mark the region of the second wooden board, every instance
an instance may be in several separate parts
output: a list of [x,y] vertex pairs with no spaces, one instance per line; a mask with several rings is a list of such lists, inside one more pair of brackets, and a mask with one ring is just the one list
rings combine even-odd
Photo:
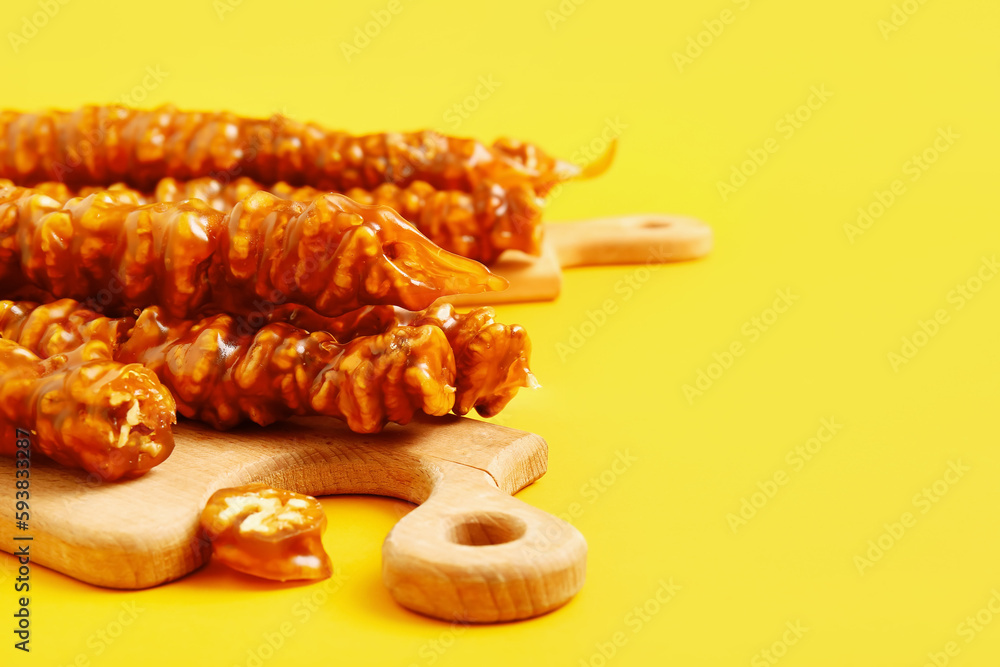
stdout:
[[637,264],[658,264],[696,259],[707,255],[712,247],[713,239],[710,227],[699,220],[682,216],[662,214],[638,214],[576,222],[550,223],[544,225],[545,238],[541,256],[535,257],[513,251],[506,252],[490,269],[508,280],[510,285],[505,291],[453,296],[443,299],[458,306],[474,306],[503,303],[554,300],[561,291],[563,269],[582,266]]

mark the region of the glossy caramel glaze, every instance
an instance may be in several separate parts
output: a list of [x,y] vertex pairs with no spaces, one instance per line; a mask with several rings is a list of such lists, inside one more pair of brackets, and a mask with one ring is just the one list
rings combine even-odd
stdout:
[[[493,308],[481,307],[463,314],[446,304],[415,312],[387,306],[368,306],[334,318],[324,317],[302,307],[279,307],[268,314],[267,323],[284,323],[295,329],[293,336],[302,337],[311,334],[329,334],[337,343],[346,344],[359,338],[379,336],[401,327],[435,326],[444,334],[454,360],[455,401],[451,411],[461,415],[475,409],[484,416],[493,416],[509,403],[521,387],[538,387],[530,368],[530,341],[523,327],[496,322]],[[264,322],[253,326],[245,320],[234,320],[229,324],[215,317],[204,320],[166,323],[161,310],[155,308],[140,316],[141,326],[133,330],[136,321],[134,317],[107,318],[75,301],[65,299],[43,305],[27,302],[0,301],[0,335],[27,347],[35,354],[44,357],[71,349],[94,337],[106,341],[116,350],[116,358],[148,364],[163,376],[166,369],[156,357],[206,327],[226,341],[239,340],[240,343],[210,344],[206,364],[213,360],[220,365],[217,373],[202,372],[200,376],[216,378],[232,360],[213,351],[218,347],[234,353],[243,348]],[[237,422],[219,419],[215,410],[209,410],[210,422],[228,427]],[[191,390],[191,402],[212,394],[212,388],[199,391]],[[186,407],[182,404],[182,414],[197,418],[200,413],[193,405]],[[184,380],[168,379],[170,386],[183,386]],[[180,377],[193,376],[193,371],[179,371]],[[131,336],[137,339],[130,344],[124,345]],[[186,359],[196,358],[188,351]]]
[[580,167],[550,157],[533,145],[504,138],[489,146],[472,139],[452,137],[432,131],[355,136],[278,116],[267,119],[244,118],[228,112],[186,112],[167,106],[152,110],[136,110],[118,106],[86,106],[73,111],[50,111],[38,113],[0,111],[0,176],[25,185],[57,180],[72,185],[108,185],[120,181],[147,191],[165,176],[181,179],[244,175],[269,185],[280,181],[340,192],[356,187],[371,189],[388,182],[404,187],[420,179],[439,189],[472,191],[483,180],[503,184],[513,181],[530,183],[541,196],[556,184],[580,174]]
[[[504,187],[490,182],[481,183],[471,192],[455,190],[440,190],[423,181],[415,181],[404,187],[391,183],[384,183],[370,190],[355,187],[345,191],[345,195],[362,204],[388,206],[397,212],[438,246],[450,252],[488,264],[493,262],[506,250],[517,250],[533,255],[540,255],[542,232],[542,200],[529,183],[519,183]],[[296,201],[311,201],[324,192],[311,186],[293,187],[284,182],[268,187],[247,178],[240,178],[228,183],[210,177],[184,182],[168,178],[159,182],[152,197],[157,201],[178,201],[191,198],[199,198],[216,208],[227,209],[257,190],[266,189],[277,196]]]
[[111,350],[104,341],[93,340],[67,353],[61,353],[42,360],[24,347],[6,338],[0,340],[0,454],[14,455],[14,429],[32,430],[32,447],[61,464],[86,470],[108,481],[140,475],[165,460],[173,449],[171,426],[175,421],[175,404],[170,394],[149,370],[137,364],[122,364],[111,359]]
[[58,297],[85,299],[91,308],[115,311],[157,305],[176,318],[207,312],[224,312],[250,316],[274,304],[297,303],[333,317],[366,305],[397,305],[412,309],[424,308],[440,296],[505,288],[506,282],[477,262],[441,250],[387,207],[361,205],[342,195],[326,194],[308,203],[285,200],[261,191],[238,203],[228,214],[216,210],[200,200],[142,205],[122,202],[119,195],[104,191],[62,203],[33,189],[0,186],[0,294],[7,295],[29,284]]
[[204,535],[212,544],[213,558],[236,570],[255,576],[282,581],[324,579],[332,574],[331,562],[322,545],[321,537],[327,525],[324,511],[317,498],[256,483],[217,491],[211,496],[201,516],[201,528]]
[[134,318],[107,318],[72,299],[62,299],[43,304],[23,301],[0,300],[0,337],[14,341],[42,359],[58,354],[69,352],[92,340],[101,340],[112,350],[116,350],[124,340],[134,324]]
[[323,317],[307,309],[287,306],[275,310],[270,316],[271,321],[285,321],[310,331],[330,331],[339,341],[348,341],[357,336],[373,335],[398,326],[435,326],[443,331],[452,349],[456,363],[456,398],[453,412],[463,415],[474,409],[483,416],[493,416],[509,403],[521,387],[535,388],[539,386],[529,367],[531,344],[526,331],[519,325],[506,325],[495,320],[495,311],[489,307],[476,308],[467,313],[460,313],[449,303],[417,312],[382,306],[368,307],[337,318]]
[[343,419],[354,432],[378,432],[389,421],[406,425],[418,411],[433,415],[445,415],[454,405],[455,362],[445,334],[435,326],[399,326],[378,335],[357,338],[347,343],[338,343],[331,333],[320,331],[310,333],[285,323],[273,323],[254,330],[244,330],[239,321],[226,314],[198,320],[169,320],[159,308],[148,308],[139,315],[134,329],[116,357],[122,361],[139,363],[155,372],[175,396],[180,414],[225,430],[247,419],[263,426],[292,415],[325,415]]
[[[386,182],[371,191],[353,187],[343,194],[362,204],[389,206],[437,245],[450,252],[488,264],[493,262],[506,250],[517,250],[533,255],[540,255],[542,231],[542,201],[528,183],[519,183],[506,188],[490,183],[483,183],[472,193],[453,190],[438,190],[424,181],[416,181],[405,187]],[[159,181],[152,193],[144,193],[119,183],[106,187],[87,186],[74,190],[59,182],[46,182],[35,185],[34,189],[64,203],[72,198],[103,192],[122,203],[144,204],[199,199],[217,210],[226,211],[259,190],[266,190],[283,199],[310,202],[325,192],[309,186],[293,187],[282,181],[270,187],[243,176],[231,181],[208,177],[182,181],[168,177]]]

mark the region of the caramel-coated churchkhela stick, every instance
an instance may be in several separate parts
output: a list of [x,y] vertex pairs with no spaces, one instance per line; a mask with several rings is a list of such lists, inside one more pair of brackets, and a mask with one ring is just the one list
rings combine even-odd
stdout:
[[170,322],[158,307],[144,309],[129,337],[116,356],[123,362],[138,362],[154,371],[175,396],[180,414],[209,423],[219,429],[229,428],[248,419],[263,426],[292,415],[322,415],[342,418],[354,432],[371,433],[379,430],[389,421],[406,425],[418,411],[433,415],[445,415],[454,405],[454,357],[442,330],[434,326],[396,327],[378,335],[358,338],[346,344],[338,343],[330,333],[319,331],[310,333],[284,323],[271,323],[252,333],[240,333],[239,323],[229,315],[218,315],[198,321],[185,320]]
[[[36,184],[31,187],[35,194],[43,194],[63,204],[76,197],[86,197],[92,194],[99,193],[107,194],[106,199],[126,204],[146,204],[158,201],[155,197],[148,196],[121,183],[116,183],[109,186],[83,186],[77,190],[69,187],[65,183],[54,181],[48,181]],[[7,179],[0,179],[0,189],[12,188],[18,185]],[[227,209],[235,205],[240,199],[234,199]],[[180,199],[170,199],[165,201],[180,201]],[[247,196],[253,192],[247,192]]]
[[489,146],[474,140],[447,136],[431,131],[354,136],[277,116],[267,120],[244,118],[228,112],[185,112],[169,106],[147,111],[115,106],[86,106],[74,111],[35,112],[0,111],[0,176],[25,185],[57,180],[73,185],[108,185],[120,181],[146,191],[164,177],[188,179],[224,174],[242,174],[269,185],[283,180],[294,185],[310,185],[324,190],[343,191],[356,187],[371,189],[388,181],[403,187],[419,179],[441,189],[470,191],[483,180],[502,184],[513,180],[530,183],[542,196],[556,184],[582,173],[578,166],[552,158],[533,145],[505,138]]
[[105,343],[112,352],[123,343],[134,324],[134,318],[130,317],[111,319],[89,309],[73,299],[62,299],[44,304],[22,301],[0,300],[0,337],[17,343],[43,359],[58,354],[69,352],[92,340],[99,340]]
[[[518,183],[503,187],[494,183],[481,183],[471,192],[455,190],[440,190],[423,181],[416,181],[404,187],[385,182],[371,190],[352,188],[343,193],[361,204],[389,206],[441,248],[490,265],[506,250],[517,250],[533,255],[540,255],[542,235],[542,200],[529,183]],[[244,177],[227,183],[215,178],[203,178],[185,182],[167,177],[159,182],[152,198],[158,201],[178,201],[197,197],[217,208],[225,210],[257,190],[265,189],[282,198],[307,202],[324,193],[311,186],[294,187],[282,182],[269,187]]]
[[407,322],[407,317],[400,318],[400,323],[415,326],[435,325],[443,330],[455,354],[458,383],[454,412],[464,415],[474,408],[483,417],[493,417],[504,408],[522,387],[535,388],[540,386],[529,368],[531,345],[526,330],[519,325],[506,325],[495,320],[495,311],[488,307],[481,307],[464,314],[458,314],[450,303],[411,314],[412,321]]
[[[366,336],[378,336],[399,327],[434,326],[443,332],[451,349],[455,363],[455,399],[453,410],[456,414],[465,414],[474,408],[483,416],[494,416],[513,398],[521,387],[536,387],[537,383],[529,368],[530,341],[523,327],[496,322],[493,308],[482,307],[463,314],[450,305],[440,305],[417,313],[386,306],[365,307],[336,318],[327,318],[300,307],[279,307],[269,314],[269,321],[286,323],[300,330],[295,333],[300,336],[308,332],[325,332],[342,344]],[[85,341],[97,337],[118,349],[133,332],[135,317],[109,319],[73,300],[65,299],[43,305],[27,302],[0,301],[0,336],[13,340],[42,357],[75,348]],[[157,373],[166,369],[157,359],[157,351],[168,349],[180,339],[204,328],[204,323],[192,322],[164,324],[162,314],[158,311],[144,316],[139,332],[144,332],[144,340],[128,346],[129,360],[136,359],[141,348],[143,361],[156,364]],[[233,322],[235,337],[246,341],[257,332],[247,321]],[[194,415],[197,409],[192,407],[187,415]],[[159,334],[153,325],[159,323]]]
[[[489,183],[480,184],[473,193],[453,190],[439,190],[423,181],[416,181],[405,187],[386,182],[370,191],[354,187],[343,194],[362,204],[389,206],[436,244],[447,251],[488,264],[493,262],[506,250],[512,249],[535,255],[540,254],[542,231],[542,201],[528,183],[520,183],[505,188]],[[35,189],[63,203],[74,197],[102,192],[123,203],[142,204],[200,199],[217,210],[226,211],[259,190],[266,190],[281,198],[309,203],[325,193],[311,186],[294,187],[282,182],[269,187],[245,177],[229,181],[206,177],[187,181],[170,178],[161,179],[151,194],[143,193],[119,183],[107,187],[87,186],[74,190],[59,181],[36,184]],[[9,181],[0,180],[0,186],[13,184]]]
[[16,429],[32,430],[32,447],[58,462],[71,467],[82,468],[107,480],[141,475],[167,458],[173,448],[171,426],[175,421],[175,404],[170,394],[149,370],[136,364],[123,364],[110,359],[111,350],[103,340],[92,340],[70,352],[41,359],[26,348],[6,338],[0,340],[0,454],[13,456]]
[[326,194],[309,203],[287,201],[261,191],[238,203],[228,214],[217,211],[200,200],[146,205],[122,203],[107,191],[62,203],[28,188],[0,187],[0,294],[31,284],[55,296],[87,300],[105,309],[123,310],[160,304],[171,317],[188,317],[207,311],[241,314],[257,312],[263,303],[298,303],[331,317],[368,305],[399,305],[413,310],[424,308],[440,296],[505,288],[506,282],[476,262],[441,250],[387,207],[361,205],[342,195]]
[[349,341],[358,336],[372,335],[399,326],[435,326],[444,332],[453,351],[456,363],[456,397],[453,412],[463,415],[474,409],[483,416],[490,417],[500,412],[522,387],[535,388],[539,386],[529,367],[531,346],[527,332],[519,325],[506,325],[495,320],[495,311],[489,307],[479,307],[467,313],[458,313],[451,304],[444,304],[419,312],[383,306],[373,306],[336,318],[326,318],[306,309],[295,307],[280,307],[269,316],[272,321],[286,321],[304,329],[330,331],[339,341]]

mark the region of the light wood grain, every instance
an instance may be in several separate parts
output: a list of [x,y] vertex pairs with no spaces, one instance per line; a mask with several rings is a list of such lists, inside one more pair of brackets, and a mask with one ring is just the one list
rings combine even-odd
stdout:
[[548,301],[556,299],[561,291],[562,281],[562,270],[554,247],[547,242],[542,245],[542,254],[536,258],[518,251],[507,251],[495,264],[490,266],[491,271],[506,278],[510,284],[504,291],[475,294],[463,294],[444,297],[438,302],[448,302],[460,307],[539,301]]
[[[409,609],[448,620],[479,622],[522,619],[554,609],[567,601],[583,586],[587,544],[577,529],[510,496],[546,471],[547,448],[543,439],[533,434],[470,419],[451,417],[389,427],[378,435],[351,434],[340,421],[321,418],[296,419],[265,429],[253,426],[223,433],[186,421],[175,429],[177,448],[167,461],[139,479],[103,485],[84,474],[36,458],[31,468],[31,560],[98,586],[131,589],[149,587],[181,577],[208,561],[211,546],[199,536],[198,519],[208,497],[218,489],[257,481],[316,496],[350,493],[392,496],[420,504],[393,529],[384,544],[383,578],[392,596]],[[0,548],[14,550],[13,502],[0,503]],[[0,488],[14,489],[14,465],[12,458],[0,460]]]
[[505,291],[447,297],[442,299],[458,306],[472,306],[507,303],[552,300],[558,297],[561,290],[563,269],[584,266],[635,264],[656,264],[696,259],[707,255],[712,247],[713,239],[710,227],[698,220],[682,216],[651,213],[588,220],[575,222],[549,223],[544,226],[545,239],[541,255],[535,258],[516,251],[508,251],[490,269],[510,281],[510,286]]
[[707,225],[695,219],[681,216],[651,213],[596,219],[579,222],[546,224],[545,229],[545,240],[554,247],[562,269],[581,266],[637,264],[656,264],[696,259],[707,255],[712,246],[712,232]]

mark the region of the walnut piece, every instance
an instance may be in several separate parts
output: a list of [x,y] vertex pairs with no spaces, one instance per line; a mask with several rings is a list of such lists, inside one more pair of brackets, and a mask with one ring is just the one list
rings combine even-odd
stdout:
[[211,496],[201,516],[201,529],[213,545],[213,557],[234,569],[254,576],[281,581],[328,578],[332,572],[330,560],[322,545],[321,537],[326,527],[326,517],[322,507],[316,498],[256,483],[217,491]]

